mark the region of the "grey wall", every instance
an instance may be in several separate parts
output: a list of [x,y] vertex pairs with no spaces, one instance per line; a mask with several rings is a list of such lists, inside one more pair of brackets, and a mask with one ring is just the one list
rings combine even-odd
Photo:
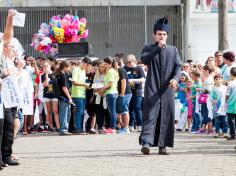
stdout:
[[0,4],[1,7],[8,7],[11,3],[16,7],[30,7],[49,6],[110,6],[142,6],[146,5],[151,6],[172,5],[177,5],[181,4],[181,0],[3,0]]
[[[139,58],[141,50],[145,44],[153,42],[152,35],[153,25],[158,18],[165,16],[168,18],[171,26],[168,36],[168,43],[177,47],[182,55],[183,47],[182,43],[183,39],[180,6],[128,6],[113,6],[91,7],[78,7],[46,7],[42,8],[38,7],[33,7],[15,8],[20,11],[26,13],[26,20],[24,28],[16,27],[14,28],[15,36],[22,44],[27,53],[36,56],[42,55],[34,50],[30,46],[33,34],[38,32],[41,23],[45,22],[48,23],[50,18],[55,15],[65,15],[67,12],[75,15],[79,15],[79,17],[86,17],[88,22],[89,36],[87,40],[90,45],[90,54],[97,57],[112,56],[117,52],[121,52],[125,54],[134,54]],[[3,8],[0,12],[0,31],[3,31],[5,25],[7,12],[7,8]]]

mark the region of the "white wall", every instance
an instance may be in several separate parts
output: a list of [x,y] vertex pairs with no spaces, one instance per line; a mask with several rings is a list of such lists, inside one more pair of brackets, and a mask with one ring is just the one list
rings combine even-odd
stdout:
[[[185,59],[190,59],[190,58],[196,61],[200,60],[204,61],[206,60],[208,56],[213,56],[214,52],[218,50],[218,17],[217,13],[193,13],[191,4],[187,4],[189,9],[187,15],[188,20],[187,33],[186,32],[187,38],[186,45],[187,45],[186,49],[188,58]],[[236,13],[233,13],[229,14],[229,49],[235,51],[236,53]]]

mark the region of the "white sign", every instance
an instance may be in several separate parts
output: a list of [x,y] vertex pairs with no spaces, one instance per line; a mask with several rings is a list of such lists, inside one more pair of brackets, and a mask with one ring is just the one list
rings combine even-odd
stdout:
[[2,87],[2,98],[5,108],[17,107],[19,104],[20,103],[18,90],[17,86],[18,84],[16,76],[12,75],[14,76],[9,76],[4,79],[3,78]]
[[25,21],[25,13],[21,13],[17,12],[16,15],[13,16],[13,26],[24,27]]

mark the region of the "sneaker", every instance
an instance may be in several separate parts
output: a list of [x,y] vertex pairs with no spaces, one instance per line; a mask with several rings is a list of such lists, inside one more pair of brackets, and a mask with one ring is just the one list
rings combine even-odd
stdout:
[[35,134],[35,131],[33,127],[30,127],[28,130],[28,134]]
[[214,134],[215,133],[212,129],[211,131],[207,131],[207,134]]
[[137,131],[140,132],[142,131],[142,126],[137,126]]
[[78,135],[83,135],[87,134],[85,131],[81,130],[76,130],[72,133]]
[[144,155],[149,155],[150,153],[150,145],[148,143],[144,143],[142,146],[141,151]]
[[228,138],[228,134],[227,133],[223,133],[223,138]]
[[228,136],[227,140],[235,140],[235,137],[233,136],[229,137]]
[[107,134],[107,129],[103,128],[105,129],[101,129],[99,133],[102,134]]
[[89,134],[96,134],[96,130],[94,129],[90,129],[89,132]]
[[116,130],[114,129],[109,128],[107,131],[109,134],[116,134]]
[[220,135],[222,134],[218,133],[213,137],[216,138],[220,138],[222,136]]
[[188,132],[189,132],[189,129],[186,128],[185,131]]
[[16,160],[10,157],[7,158],[3,160],[4,163],[9,165],[12,166],[20,165],[21,164],[17,161],[19,160]]
[[176,129],[176,131],[180,131],[179,132],[183,131],[183,129]]
[[122,128],[116,133],[121,134],[126,134],[130,133],[130,132],[129,128]]
[[204,130],[200,129],[200,130],[195,133],[197,134],[206,134],[206,130]]
[[64,132],[60,132],[59,135],[62,136],[66,136],[71,135],[73,134],[67,131],[62,131]]
[[130,133],[131,132],[135,131],[134,130],[134,126],[129,126]]

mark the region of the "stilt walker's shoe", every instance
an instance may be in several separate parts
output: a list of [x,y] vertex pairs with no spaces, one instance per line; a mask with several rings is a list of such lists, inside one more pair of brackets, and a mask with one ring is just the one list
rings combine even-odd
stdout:
[[165,147],[159,147],[159,154],[162,155],[169,155],[169,153],[167,151]]
[[149,155],[150,153],[150,145],[148,143],[144,143],[142,146],[141,151],[144,155]]

